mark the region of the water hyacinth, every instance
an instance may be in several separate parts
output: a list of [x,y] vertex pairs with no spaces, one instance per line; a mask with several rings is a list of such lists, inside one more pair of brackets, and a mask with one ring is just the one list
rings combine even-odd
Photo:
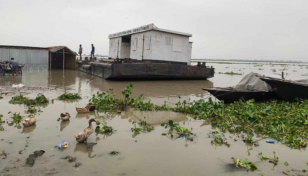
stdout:
[[308,132],[308,100],[298,100],[294,102],[272,101],[256,104],[254,100],[244,101],[238,101],[225,106],[223,101],[219,102],[215,102],[210,98],[207,100],[200,100],[192,102],[181,101],[179,96],[179,101],[176,105],[176,107],[169,107],[165,104],[161,106],[154,105],[149,99],[147,102],[143,102],[143,97],[141,94],[138,98],[131,97],[133,84],[129,84],[124,90],[121,98],[115,98],[115,95],[112,89],[106,92],[98,93],[93,95],[89,102],[97,106],[99,111],[122,111],[129,107],[144,111],[159,110],[165,110],[189,114],[196,119],[202,119],[208,121],[212,126],[217,127],[223,132],[228,131],[232,133],[246,133],[248,138],[244,139],[246,143],[254,143],[253,138],[254,134],[257,134],[273,138],[282,143],[283,143],[292,148],[302,148],[307,146]]
[[60,100],[72,100],[81,99],[81,96],[77,93],[64,93],[57,98]]

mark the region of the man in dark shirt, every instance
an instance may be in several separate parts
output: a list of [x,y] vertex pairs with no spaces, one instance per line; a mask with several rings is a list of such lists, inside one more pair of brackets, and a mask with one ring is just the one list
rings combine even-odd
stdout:
[[92,43],[91,46],[92,44],[91,55],[91,59],[94,59],[95,49],[94,45]]

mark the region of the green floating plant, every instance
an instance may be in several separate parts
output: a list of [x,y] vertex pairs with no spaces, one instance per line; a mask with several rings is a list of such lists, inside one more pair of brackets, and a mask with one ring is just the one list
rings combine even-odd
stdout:
[[[276,156],[275,151],[273,151],[274,157],[272,158],[265,156],[262,155],[262,153],[259,153],[258,156],[260,157],[261,161],[265,161],[268,160],[269,162],[275,164],[273,165],[277,165],[279,161],[278,157]],[[288,162],[285,162],[285,166],[287,164],[288,166]]]
[[72,100],[81,99],[81,98],[80,94],[76,93],[64,93],[57,98],[60,100]]
[[[187,141],[188,140],[193,141],[193,137],[196,135],[192,133],[192,132],[185,127],[180,126],[178,123],[175,123],[171,120],[169,120],[168,123],[164,123],[160,125],[166,128],[169,128],[169,131],[166,133],[162,133],[163,136],[167,136],[168,138],[173,139],[181,138],[181,137]],[[174,138],[174,135],[176,135],[176,138]]]
[[20,95],[12,97],[10,101],[9,102],[9,103],[14,104],[24,104],[28,106],[35,105],[40,105],[48,103],[49,101],[43,94],[39,93],[36,97],[35,99],[31,99],[20,94]]
[[[215,102],[210,98],[207,100],[201,100],[190,102],[185,100],[181,101],[181,96],[173,108],[166,105],[166,102],[161,106],[154,105],[150,100],[144,102],[143,94],[135,98],[131,96],[133,85],[129,84],[124,90],[121,97],[117,99],[112,89],[105,92],[98,92],[92,96],[88,103],[95,105],[98,111],[106,111],[121,112],[127,108],[132,108],[143,111],[164,110],[190,114],[195,119],[201,119],[205,120],[214,127],[219,128],[223,133],[228,131],[232,133],[245,134],[244,142],[247,144],[252,144],[257,145],[253,138],[256,134],[272,138],[288,146],[289,147],[298,149],[307,147],[308,137],[308,100],[297,99],[293,102],[275,101],[270,101],[256,104],[253,99],[248,101],[240,100],[225,106],[224,101]],[[185,131],[185,129],[178,127],[178,131]],[[138,133],[138,128],[136,128],[136,133]]]
[[22,117],[21,117],[20,113],[16,113],[8,112],[8,114],[11,114],[12,121],[8,123],[9,126],[13,126],[13,124],[15,128],[16,126],[19,130],[21,127],[20,122],[22,121]]
[[248,171],[254,171],[258,169],[254,163],[253,162],[249,162],[247,158],[243,161],[237,158],[236,160],[234,157],[231,157],[233,161],[236,168],[244,168]]
[[147,133],[145,132],[150,132],[154,130],[154,127],[152,127],[148,124],[147,123],[145,120],[141,121],[139,124],[138,122],[139,127],[136,126],[136,122],[131,123],[135,126],[132,128],[131,129],[131,130],[134,134],[133,133],[133,137],[135,137],[141,133],[142,132]]
[[97,125],[95,129],[95,132],[98,134],[104,134],[110,136],[113,132],[114,131],[112,127],[110,126],[108,126],[104,124],[103,125],[101,128],[100,125],[101,124],[100,121],[96,121],[96,125]]
[[211,139],[211,144],[216,146],[220,146],[224,145],[228,147],[230,147],[230,144],[228,143],[226,138],[222,138],[222,137],[219,133],[218,131],[213,131],[209,133],[208,136],[214,139],[212,141]]

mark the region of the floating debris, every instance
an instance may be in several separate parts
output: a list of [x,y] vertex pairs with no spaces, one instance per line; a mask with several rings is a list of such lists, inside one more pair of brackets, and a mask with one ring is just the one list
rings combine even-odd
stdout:
[[57,146],[59,149],[64,148],[68,148],[69,147],[69,143],[67,141],[63,140],[64,141],[59,142]]
[[113,151],[108,154],[112,155],[116,155],[120,153],[117,151]]
[[60,158],[63,159],[68,159],[68,162],[75,162],[77,158],[78,157],[73,157],[69,155],[65,157]]

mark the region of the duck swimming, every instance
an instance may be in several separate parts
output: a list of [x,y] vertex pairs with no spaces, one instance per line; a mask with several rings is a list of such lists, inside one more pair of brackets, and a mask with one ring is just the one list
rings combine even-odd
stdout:
[[80,143],[85,142],[89,136],[93,133],[94,130],[92,124],[90,123],[95,122],[96,122],[96,120],[92,118],[89,121],[89,126],[83,130],[84,131],[77,133],[79,134],[75,134],[76,141]]
[[84,108],[77,108],[76,106],[76,111],[79,113],[87,113],[91,111],[94,111],[95,110],[95,106],[91,105],[88,105]]
[[32,116],[29,117],[22,121],[23,126],[26,127],[33,125],[36,123],[36,119]]
[[64,121],[69,120],[71,116],[70,115],[67,111],[66,113],[61,113],[60,116],[61,120]]

